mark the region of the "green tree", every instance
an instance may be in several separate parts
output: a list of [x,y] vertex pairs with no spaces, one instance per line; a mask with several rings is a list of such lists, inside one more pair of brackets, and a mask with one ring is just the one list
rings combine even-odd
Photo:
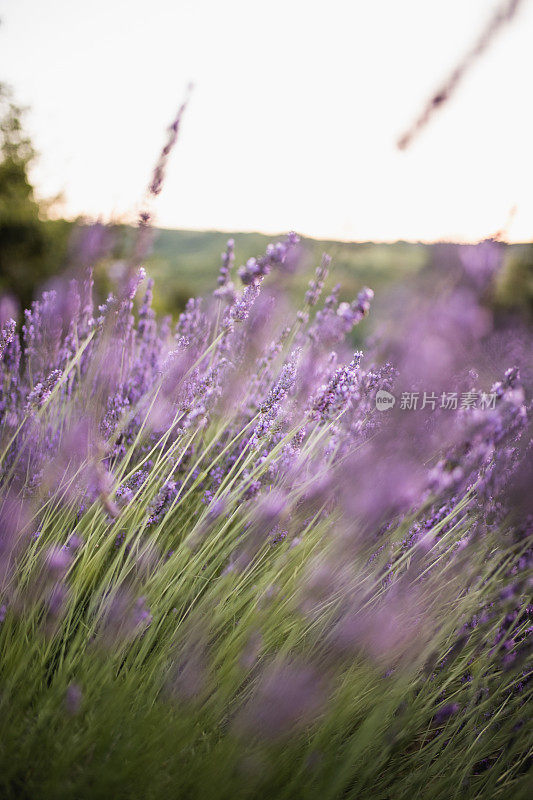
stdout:
[[0,84],[0,290],[14,294],[24,308],[31,302],[35,289],[57,271],[65,252],[68,232],[66,224],[45,221],[46,206],[36,200],[33,187],[29,177],[29,169],[36,156],[33,146],[22,125],[23,109],[14,103],[11,93],[5,85]]

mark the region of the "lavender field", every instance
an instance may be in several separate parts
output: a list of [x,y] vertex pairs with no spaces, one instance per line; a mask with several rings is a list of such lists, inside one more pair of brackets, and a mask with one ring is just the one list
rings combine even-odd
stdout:
[[[533,558],[533,245],[507,229],[525,230],[526,203],[496,230],[488,220],[501,217],[498,192],[515,191],[513,158],[525,131],[496,112],[507,96],[493,89],[490,122],[472,147],[461,150],[481,112],[467,106],[460,136],[448,150],[451,116],[438,148],[427,147],[426,129],[525,1],[501,0],[469,49],[393,146],[410,158],[398,166],[380,136],[397,94],[433,62],[406,29],[423,20],[427,5],[412,0],[404,34],[386,39],[400,4],[359,4],[357,26],[350,15],[358,3],[333,3],[330,15],[287,7],[256,24],[243,3],[145,4],[95,0],[90,8],[48,3],[34,27],[17,18],[37,54],[58,36],[71,49],[72,75],[61,67],[60,103],[43,102],[47,114],[81,102],[75,135],[58,139],[66,153],[95,138],[94,120],[105,145],[83,164],[64,158],[88,207],[95,184],[108,210],[101,216],[58,216],[32,185],[34,150],[10,91],[0,83],[0,800],[530,800],[533,788],[532,664]],[[171,124],[142,201],[122,220],[113,219],[107,137],[118,136],[120,150],[150,129],[156,95],[150,62],[169,50],[168,82],[184,49],[193,64],[199,51],[209,54],[203,80],[211,93],[210,139],[184,136],[182,214],[208,220],[213,196],[220,205],[220,219],[249,219],[260,209],[280,220],[286,199],[317,236],[290,232],[271,238],[244,225],[220,244],[221,230],[161,225],[155,212],[190,97],[183,102]],[[383,233],[376,241],[320,239],[316,208],[341,227],[343,186],[351,213]],[[504,129],[508,150],[481,161],[481,179],[462,179],[492,134]],[[429,232],[461,223],[464,236],[426,235],[394,239],[398,218]],[[345,114],[360,104],[371,120],[369,137],[354,142]],[[348,77],[357,50],[372,88],[365,106]],[[59,78],[39,84],[39,70],[19,64],[20,85],[54,89]],[[136,96],[121,120],[117,87]],[[135,154],[118,183],[125,185],[143,158]],[[387,206],[389,189],[375,188],[386,176],[400,200]],[[317,188],[324,177],[341,182],[324,197]],[[244,53],[232,72],[236,27]],[[291,55],[276,73],[289,29]],[[312,58],[301,47],[313,34],[319,41]],[[250,85],[267,99],[256,115]],[[174,16],[183,26],[164,50]],[[121,66],[114,71],[105,63],[107,46]],[[469,235],[480,220],[490,235]],[[231,86],[232,109],[219,92]],[[333,38],[323,35],[337,12]],[[422,157],[409,150],[420,136]],[[450,215],[442,228],[435,208]],[[326,65],[339,59],[331,81]],[[246,125],[232,124],[244,108]],[[378,227],[370,212],[378,198]]]
[[371,311],[373,291],[363,287],[352,303],[340,302],[329,280],[330,257],[324,255],[296,311],[276,286],[298,269],[299,238],[292,233],[235,271],[232,240],[228,243],[212,294],[190,301],[175,326],[151,311],[152,282],[132,266],[118,292],[97,308],[93,306],[91,271],[44,293],[25,314],[21,330],[9,319],[2,328],[1,459],[0,794],[6,798],[283,797],[287,798],[528,797],[532,741],[527,704],[530,699],[532,514],[531,403],[531,329],[517,315],[496,315],[489,302],[503,252],[497,242],[442,248],[447,285],[396,307],[364,352],[350,350],[351,331]]

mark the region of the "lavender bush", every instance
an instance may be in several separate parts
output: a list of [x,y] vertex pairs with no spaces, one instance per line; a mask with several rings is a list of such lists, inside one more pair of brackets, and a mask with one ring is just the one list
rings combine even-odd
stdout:
[[338,301],[338,286],[322,297],[331,264],[325,255],[296,313],[276,286],[299,266],[299,238],[293,233],[236,271],[233,241],[229,240],[213,295],[191,300],[175,325],[151,310],[152,284],[142,270],[128,269],[120,290],[95,309],[90,268],[31,304],[20,329],[8,319],[1,330],[0,651],[0,794],[7,798],[230,798],[527,797],[532,740],[528,717],[531,640],[532,483],[530,332],[491,314],[490,288],[503,256],[498,243],[442,250],[447,282],[438,292],[390,307],[389,323],[364,353],[350,351],[351,331],[369,313],[373,292],[365,287],[351,303]]

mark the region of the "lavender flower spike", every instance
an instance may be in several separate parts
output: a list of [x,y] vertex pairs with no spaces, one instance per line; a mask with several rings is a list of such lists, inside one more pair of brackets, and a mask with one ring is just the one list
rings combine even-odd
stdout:
[[293,247],[298,244],[300,240],[297,234],[292,232],[287,235],[286,241],[268,245],[265,254],[259,258],[249,258],[246,265],[239,268],[238,273],[244,285],[257,284],[270,272],[273,267],[284,263],[288,254]]
[[15,333],[16,324],[13,319],[9,319],[3,327],[0,333],[0,360],[2,359],[5,351],[7,347],[13,340]]

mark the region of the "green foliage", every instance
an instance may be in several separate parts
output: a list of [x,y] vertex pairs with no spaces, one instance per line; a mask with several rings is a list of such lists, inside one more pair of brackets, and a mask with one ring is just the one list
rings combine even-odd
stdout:
[[506,311],[517,311],[525,316],[528,320],[533,321],[533,246],[530,245],[521,249],[510,257],[498,278],[495,294],[496,307]]
[[46,224],[43,219],[45,207],[36,200],[28,172],[36,155],[30,140],[25,134],[21,122],[23,110],[13,102],[9,91],[0,83],[0,289],[16,296],[24,308],[33,300],[34,290],[48,278],[57,272],[57,266],[65,256],[69,224],[63,221]]
[[[160,229],[155,232],[154,249],[148,261],[149,271],[155,280],[157,308],[166,313],[174,313],[183,307],[188,297],[200,295],[210,291],[220,264],[220,254],[224,251],[228,237],[235,238],[236,266],[265,251],[267,244],[280,238],[259,233],[232,233],[216,231],[195,231]],[[361,243],[326,241],[303,237],[305,255],[300,274],[291,279],[289,288],[293,298],[298,300],[304,292],[311,270],[319,264],[323,251],[332,256],[332,283],[340,282],[342,286],[342,299],[352,300],[363,285],[371,285],[378,297],[381,289],[410,279],[427,263],[430,247],[422,244],[403,242],[388,244],[365,242]]]

